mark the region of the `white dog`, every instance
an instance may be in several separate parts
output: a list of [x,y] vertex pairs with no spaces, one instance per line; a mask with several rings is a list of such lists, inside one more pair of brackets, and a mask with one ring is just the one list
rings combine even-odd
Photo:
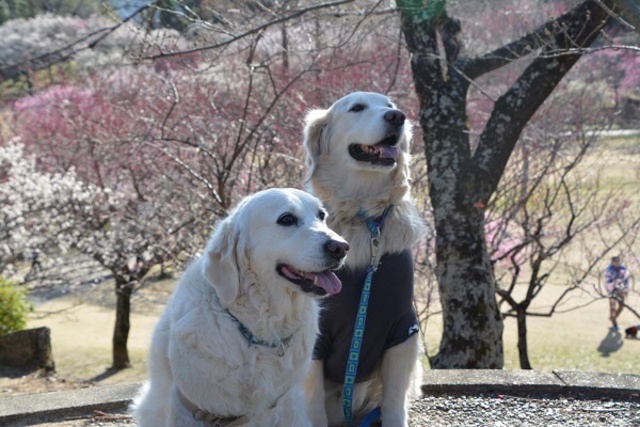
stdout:
[[[313,110],[307,115],[304,146],[307,154],[308,180],[311,191],[321,199],[330,212],[329,226],[348,240],[351,246],[345,266],[337,273],[344,285],[341,293],[324,300],[320,323],[320,338],[316,345],[312,369],[305,386],[310,406],[310,415],[314,426],[341,426],[344,422],[342,395],[345,370],[360,297],[368,267],[373,260],[380,262],[373,278],[353,400],[353,417],[362,418],[374,408],[382,406],[382,425],[386,427],[407,427],[408,395],[417,389],[422,372],[418,360],[419,351],[417,318],[412,304],[413,290],[413,262],[410,248],[426,233],[426,227],[409,195],[409,149],[411,130],[404,113],[396,109],[388,97],[375,93],[355,92],[337,101],[328,110]],[[376,247],[366,219],[380,220],[386,209],[387,213]],[[378,253],[371,253],[375,245]]]
[[341,266],[348,249],[347,242],[326,226],[324,210],[319,200],[305,192],[293,189],[269,189],[244,199],[230,216],[221,222],[208,244],[205,254],[188,268],[179,282],[153,334],[149,363],[150,378],[133,407],[135,417],[141,427],[180,426],[207,426],[302,427],[310,425],[302,388],[302,379],[311,364],[311,354],[317,335],[318,297],[339,292],[342,285],[332,271]]

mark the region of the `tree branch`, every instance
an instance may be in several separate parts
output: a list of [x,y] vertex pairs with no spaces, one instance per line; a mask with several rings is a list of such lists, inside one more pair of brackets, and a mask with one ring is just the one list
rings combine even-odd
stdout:
[[259,33],[272,26],[283,23],[302,16],[308,13],[316,10],[338,6],[349,3],[351,3],[355,0],[339,0],[341,1],[330,2],[318,4],[299,10],[250,29],[240,34],[222,42],[211,45],[203,46],[187,50],[182,50],[175,52],[163,52],[143,58],[146,59],[156,59],[180,55],[187,55],[193,53],[216,49],[232,44],[248,36]]
[[[479,187],[476,192],[480,200],[486,203],[495,190],[522,130],[533,115],[581,56],[580,52],[575,54],[552,58],[547,58],[543,55],[534,60],[507,92],[498,99],[493,112],[481,136],[479,144],[473,159],[476,170],[475,180]],[[587,1],[567,15],[565,26],[554,35],[553,50],[588,46],[593,42],[610,16],[593,1]],[[547,45],[544,50],[551,50],[551,46]]]
[[576,10],[581,9],[583,4],[559,17],[540,26],[532,32],[518,39],[491,52],[485,54],[480,57],[460,60],[459,66],[469,78],[475,79],[487,73],[495,70],[532,53],[537,50],[543,49],[553,43],[553,39],[560,29],[564,28],[575,19]]
[[[22,75],[28,75],[33,72],[48,68],[54,64],[66,61],[79,52],[88,49],[92,49],[106,37],[127,22],[151,6],[145,5],[138,9],[131,15],[112,27],[98,29],[75,41],[54,51],[48,52],[37,57],[25,60],[16,64],[0,67],[0,80],[7,80],[14,79]],[[93,40],[85,46],[77,47],[89,40]]]
[[[614,0],[615,4],[620,9],[622,17],[627,21],[622,20],[619,15],[615,15],[616,19],[621,21],[632,29],[636,32],[640,33],[640,4],[638,4],[637,0]],[[603,2],[600,0],[596,0],[601,6]]]

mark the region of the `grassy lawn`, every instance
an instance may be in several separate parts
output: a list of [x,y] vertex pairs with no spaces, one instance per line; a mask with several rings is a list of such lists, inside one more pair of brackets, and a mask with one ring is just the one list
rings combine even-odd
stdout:
[[[51,329],[53,352],[57,372],[60,377],[75,381],[90,381],[105,373],[111,364],[111,340],[115,318],[114,311],[97,305],[85,303],[69,309],[69,313],[49,315],[31,322],[31,326],[47,326]],[[151,333],[156,320],[155,316],[135,314],[131,318],[132,326],[129,338],[129,353],[133,368],[105,378],[103,383],[133,381],[144,378],[146,367],[146,356],[150,341]],[[37,308],[36,315],[41,310],[57,310],[73,306],[76,302],[72,297],[48,302]]]
[[585,171],[593,186],[598,184],[603,191],[613,191],[623,195],[624,199],[632,203],[636,208],[640,209],[640,136],[610,139],[597,144],[595,149],[585,160],[581,166],[582,171]]
[[[528,344],[530,361],[534,369],[550,372],[554,370],[578,370],[617,373],[629,373],[640,374],[640,340],[624,339],[624,331],[614,334],[610,329],[607,299],[601,299],[585,307],[550,317],[529,317],[528,322]],[[520,369],[517,351],[517,326],[514,318],[506,318],[504,324],[505,328],[504,333],[505,369]],[[427,330],[427,348],[430,354],[436,354],[439,342],[442,328],[440,319],[436,318],[429,322]],[[562,290],[562,286],[550,286],[541,292],[533,307],[543,312],[551,305]],[[624,328],[640,322],[630,311],[624,310],[619,320],[619,325]],[[567,307],[579,305],[591,301],[591,297],[576,293]],[[629,305],[640,308],[640,295],[635,291],[629,298]]]

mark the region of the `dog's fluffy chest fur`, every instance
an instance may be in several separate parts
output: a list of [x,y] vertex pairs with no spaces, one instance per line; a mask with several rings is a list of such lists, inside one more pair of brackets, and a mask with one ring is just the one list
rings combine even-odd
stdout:
[[[178,300],[173,299],[168,303],[175,306],[164,313],[171,313],[170,317],[161,320],[167,328],[173,328],[168,345],[168,352],[172,354],[171,360],[180,360],[187,357],[200,359],[203,363],[196,364],[207,369],[183,369],[178,362],[171,366],[175,382],[185,396],[201,409],[212,413],[227,414],[258,414],[266,410],[294,384],[299,381],[302,373],[299,367],[309,362],[308,358],[315,341],[317,330],[307,326],[314,323],[318,310],[316,301],[309,298],[300,299],[298,307],[280,307],[291,314],[285,322],[289,324],[286,329],[294,329],[291,339],[284,345],[284,350],[249,343],[239,330],[238,323],[234,321],[220,304],[212,288],[204,280],[188,282],[189,290],[181,293],[182,297]],[[258,332],[256,327],[247,322],[246,326],[262,340],[275,341],[286,338],[274,330],[268,336],[263,328]],[[240,317],[238,307],[229,307],[235,314],[243,319],[252,314],[247,311]],[[283,312],[265,314],[281,317]],[[278,323],[267,320],[263,324]],[[256,313],[255,318],[262,318]]]
[[[413,246],[425,234],[425,226],[420,217],[415,206],[410,201],[402,200],[392,208],[384,223],[379,240],[378,250],[380,255],[387,253],[397,253]],[[371,233],[366,224],[366,219],[356,213],[352,215],[349,221],[340,221],[340,214],[330,217],[329,225],[332,229],[346,238],[350,245],[350,249],[346,261],[346,266],[353,269],[360,268],[369,264],[371,260]]]

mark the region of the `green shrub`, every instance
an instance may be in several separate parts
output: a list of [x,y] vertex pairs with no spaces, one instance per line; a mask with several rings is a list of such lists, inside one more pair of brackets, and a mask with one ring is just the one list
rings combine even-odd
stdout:
[[32,304],[26,299],[26,290],[18,287],[13,283],[0,277],[0,335],[9,333],[24,329],[27,324],[27,317],[29,312],[33,309]]

